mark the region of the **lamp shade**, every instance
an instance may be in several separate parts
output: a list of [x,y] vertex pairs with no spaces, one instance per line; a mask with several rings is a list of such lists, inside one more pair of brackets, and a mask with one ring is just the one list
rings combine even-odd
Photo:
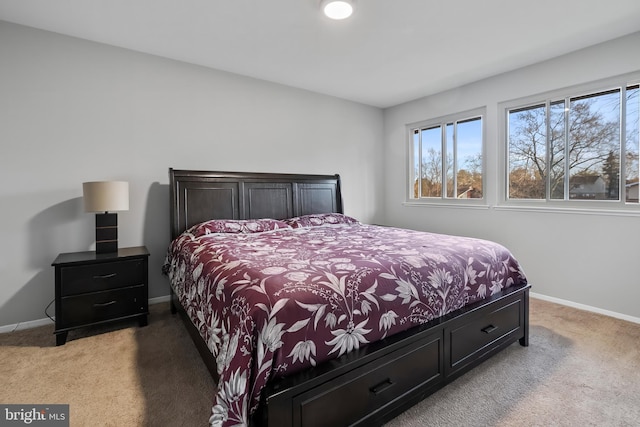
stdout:
[[86,212],[102,212],[125,211],[129,209],[129,187],[128,182],[118,181],[99,181],[95,182],[87,182],[83,183],[83,191],[84,207]]

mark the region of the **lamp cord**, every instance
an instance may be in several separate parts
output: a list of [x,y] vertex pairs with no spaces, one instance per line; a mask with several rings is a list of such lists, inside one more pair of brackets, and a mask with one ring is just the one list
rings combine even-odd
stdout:
[[53,322],[55,322],[55,319],[49,315],[47,311],[54,302],[55,300],[54,298],[46,307],[44,311],[45,315]]
[[[53,322],[55,322],[55,319],[50,316],[47,311],[54,302],[56,300],[54,299],[47,305],[44,311],[45,315]],[[16,331],[22,322],[18,322],[15,326],[11,332],[12,333]]]

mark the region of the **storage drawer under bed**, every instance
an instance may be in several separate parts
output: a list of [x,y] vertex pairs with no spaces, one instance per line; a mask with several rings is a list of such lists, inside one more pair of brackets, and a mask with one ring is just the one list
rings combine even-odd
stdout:
[[495,307],[490,306],[462,317],[456,322],[452,323],[451,327],[445,329],[445,340],[447,344],[446,359],[446,372],[448,376],[453,374],[470,364],[475,364],[484,359],[484,355],[490,352],[504,343],[512,341],[512,336],[519,336],[523,335],[524,313],[524,304],[522,298],[517,298]]
[[343,356],[344,360],[328,362],[334,367],[324,366],[272,382],[266,391],[261,410],[251,422],[252,426],[305,427],[328,426],[379,426],[474,367],[505,347],[519,340],[521,345],[528,346],[528,295],[529,285],[506,290],[492,298],[471,305],[451,314],[448,319],[439,319],[412,332],[408,331],[389,338],[390,344],[371,350],[361,349],[364,359]]
[[376,416],[378,412],[384,410],[385,406],[402,397],[417,387],[425,388],[430,384],[436,385],[443,380],[442,334],[434,334],[420,340],[358,368],[346,375],[293,398],[293,411],[294,425],[314,427],[349,425],[358,421],[368,426],[367,420]]

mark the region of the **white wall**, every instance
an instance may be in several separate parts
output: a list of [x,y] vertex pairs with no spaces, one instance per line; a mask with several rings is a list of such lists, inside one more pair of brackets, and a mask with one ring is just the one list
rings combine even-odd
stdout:
[[[493,208],[498,200],[500,153],[498,129],[498,103],[527,96],[640,70],[640,32],[548,61],[385,110],[385,219],[388,224],[438,232],[466,235],[494,240],[508,246],[521,262],[536,293],[640,319],[640,278],[638,272],[640,257],[637,242],[640,237],[640,216],[630,217],[557,213],[505,211]],[[486,106],[487,175],[485,189],[491,209],[479,210],[404,206],[407,171],[407,146],[405,124],[476,108]]]
[[295,173],[339,173],[342,177],[346,213],[365,221],[381,221],[375,214],[381,212],[383,112],[379,109],[305,91],[33,29],[0,21],[0,241],[0,326],[44,318],[45,307],[54,297],[54,277],[51,263],[58,253],[88,250],[94,246],[94,216],[82,211],[82,181],[116,179],[130,181],[130,210],[119,214],[120,246],[146,245],[150,251],[150,297],[168,295],[168,282],[159,272],[169,239],[168,194],[168,168]]

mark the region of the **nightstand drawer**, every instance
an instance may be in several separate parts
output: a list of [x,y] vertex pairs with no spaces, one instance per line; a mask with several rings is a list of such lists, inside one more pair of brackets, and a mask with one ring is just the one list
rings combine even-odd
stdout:
[[61,277],[61,296],[68,296],[128,286],[141,284],[145,282],[145,276],[144,259],[136,259],[113,262],[61,267],[60,271]]
[[57,330],[81,325],[88,325],[94,323],[147,313],[148,309],[147,292],[145,284],[118,289],[61,298],[61,312],[56,314]]

